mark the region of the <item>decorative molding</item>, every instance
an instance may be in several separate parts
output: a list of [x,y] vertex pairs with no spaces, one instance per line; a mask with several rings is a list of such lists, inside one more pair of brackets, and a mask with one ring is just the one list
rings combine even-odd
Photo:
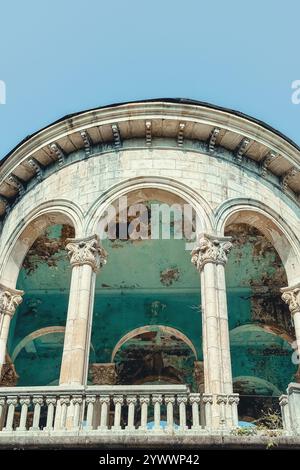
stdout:
[[18,193],[18,197],[22,197],[25,192],[26,189],[23,181],[15,175],[13,174],[11,174],[8,178],[8,183],[11,183],[17,191]]
[[281,184],[282,188],[283,191],[287,191],[289,186],[289,183],[292,178],[298,174],[299,170],[296,169],[298,168],[293,167],[286,173],[285,174],[282,178]]
[[218,238],[211,235],[205,234],[200,234],[198,240],[198,246],[192,250],[192,254],[191,261],[196,267],[199,272],[202,270],[205,264],[210,263],[225,265],[227,261],[227,256],[230,251],[232,247],[232,243],[230,241],[231,237],[220,237]]
[[38,181],[42,181],[43,177],[43,173],[44,171],[42,166],[41,165],[35,158],[31,157],[26,161],[26,162],[31,169],[33,169],[36,175]]
[[233,404],[239,405],[238,404],[240,400],[239,395],[239,394],[234,393],[229,395],[228,396],[228,404],[232,405]]
[[117,381],[117,375],[116,370],[115,363],[95,363],[90,365],[90,372],[92,377],[92,381],[94,385],[115,385]]
[[84,146],[86,157],[88,157],[91,155],[92,151],[92,146],[93,144],[89,134],[87,130],[81,130],[80,133]]
[[208,149],[209,153],[213,153],[215,151],[216,141],[219,134],[221,130],[220,128],[216,127],[212,130],[212,131],[209,138],[208,145]]
[[107,252],[101,247],[97,234],[89,237],[80,239],[76,239],[70,238],[66,240],[67,242],[66,248],[72,267],[77,266],[81,266],[86,264],[91,266],[94,272],[97,272],[106,263],[107,257]]
[[146,121],[145,126],[146,146],[151,146],[152,142],[152,122],[150,121]]
[[49,145],[50,152],[54,153],[57,158],[59,166],[62,166],[65,162],[65,154],[62,149],[57,143],[54,142]]
[[264,178],[267,175],[269,167],[274,160],[278,157],[278,154],[274,153],[275,152],[270,151],[267,155],[262,161],[261,166],[261,174]]
[[121,148],[122,144],[120,131],[118,125],[118,124],[114,123],[116,124],[112,124],[111,127],[113,135],[114,145],[115,149],[118,150]]
[[280,290],[282,294],[282,299],[289,307],[290,313],[291,311],[292,316],[296,313],[300,313],[300,283],[295,286],[282,288]]
[[235,152],[235,156],[238,163],[241,163],[243,158],[243,156],[247,150],[248,147],[250,143],[250,139],[246,138],[243,138],[237,147]]
[[4,314],[5,315],[6,314],[12,317],[13,316],[18,305],[21,304],[24,292],[25,291],[12,289],[0,284],[0,315]]
[[185,123],[179,123],[179,126],[177,136],[177,146],[179,147],[183,147],[184,137],[184,132],[186,125]]

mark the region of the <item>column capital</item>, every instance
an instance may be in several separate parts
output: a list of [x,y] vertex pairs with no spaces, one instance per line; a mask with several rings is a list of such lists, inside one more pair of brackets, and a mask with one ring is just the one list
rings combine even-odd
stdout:
[[192,254],[191,261],[196,267],[198,271],[202,270],[205,264],[210,263],[216,264],[225,265],[227,261],[227,256],[229,252],[232,247],[232,243],[230,241],[231,237],[217,237],[213,235],[203,233],[198,236],[197,245],[192,251],[191,256]]
[[2,284],[0,284],[0,315],[2,314],[6,314],[12,317],[14,314],[18,305],[21,304],[24,291],[10,288],[7,287]]
[[300,283],[297,284],[297,285],[289,287],[281,288],[280,291],[282,294],[282,300],[289,306],[289,310],[293,316],[296,312],[300,312]]
[[85,238],[78,239],[72,238],[67,239],[66,251],[67,251],[70,261],[71,267],[77,266],[81,266],[86,264],[91,266],[94,272],[98,272],[103,265],[106,264],[107,257],[107,253],[100,244],[99,239],[97,235],[92,235],[92,236]]

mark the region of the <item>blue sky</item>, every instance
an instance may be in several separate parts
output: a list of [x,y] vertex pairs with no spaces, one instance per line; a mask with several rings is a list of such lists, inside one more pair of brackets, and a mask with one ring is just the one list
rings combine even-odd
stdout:
[[23,138],[67,114],[111,103],[159,97],[182,97],[200,100],[242,111],[268,123],[300,144],[300,105],[291,104],[291,83],[300,77],[299,31],[300,3],[295,0],[278,1],[198,0],[154,0],[150,1],[124,0],[105,1],[101,0],[33,0],[19,1],[11,0],[1,4],[0,43],[0,79],[6,82],[6,105],[0,105],[0,159]]

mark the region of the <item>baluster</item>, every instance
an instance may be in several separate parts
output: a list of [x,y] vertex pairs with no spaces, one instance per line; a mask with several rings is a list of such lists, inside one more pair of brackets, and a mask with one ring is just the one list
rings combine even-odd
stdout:
[[121,396],[114,396],[113,398],[113,402],[115,406],[114,415],[114,422],[113,429],[116,430],[121,430],[121,420],[122,406],[124,402],[124,400],[123,396],[119,395]]
[[26,431],[26,424],[27,420],[28,408],[30,404],[30,398],[20,397],[19,404],[20,402],[21,408],[21,413],[19,425],[16,429],[18,431]]
[[160,431],[161,429],[161,422],[160,424],[161,418],[161,405],[163,401],[162,395],[158,394],[154,394],[152,397],[152,401],[154,405],[154,430],[156,431]]
[[6,398],[2,397],[0,399],[0,431],[1,431],[3,427],[5,411],[6,407],[5,399]]
[[174,426],[174,405],[176,400],[174,395],[166,395],[164,400],[166,405],[167,405],[167,429],[168,431],[172,431],[175,429]]
[[94,408],[96,401],[96,396],[94,395],[90,395],[86,397],[87,409],[87,414],[86,425],[85,429],[88,431],[93,429],[93,422]]
[[103,431],[107,430],[108,414],[109,405],[110,401],[110,397],[107,395],[105,396],[100,396],[99,401],[101,407],[100,416],[100,426],[98,426],[98,429]]
[[131,431],[135,429],[134,418],[135,420],[135,406],[137,402],[137,397],[135,396],[130,396],[126,398],[126,399],[128,406],[128,420],[127,425],[125,429]]
[[205,408],[205,427],[208,431],[209,430],[212,428],[212,409],[213,399],[212,395],[208,394],[203,394],[202,400]]
[[217,395],[217,404],[219,405],[220,409],[220,427],[223,428],[226,426],[225,409],[225,407],[227,403],[227,395],[221,394],[219,395]]
[[36,396],[35,398],[34,396],[32,402],[34,406],[33,423],[31,428],[29,429],[32,431],[39,431],[40,429],[39,425],[40,421],[40,418],[41,408],[44,402],[44,400],[42,396]]
[[43,430],[45,431],[49,431],[53,430],[53,425],[55,408],[57,401],[58,400],[54,397],[48,396],[46,397],[47,413],[47,417],[46,426]]
[[2,430],[5,431],[9,432],[13,431],[13,425],[15,410],[16,405],[17,407],[18,400],[17,396],[8,396],[7,398],[8,414],[7,412],[6,424],[5,428]]
[[141,406],[141,424],[139,428],[139,429],[144,431],[147,430],[148,414],[148,406],[150,402],[150,397],[148,396],[143,396],[145,395],[141,396],[140,395],[139,399]]
[[60,429],[65,429],[66,425],[67,411],[68,407],[70,404],[70,397],[68,396],[62,396],[64,397],[60,397],[60,403],[61,411],[60,409],[61,414],[60,419]]
[[177,398],[177,399],[179,406],[180,427],[180,430],[183,431],[188,429],[186,423],[186,410],[187,396],[183,395],[179,395]]
[[238,408],[239,398],[238,394],[232,394],[228,396],[228,405],[227,405],[230,409],[229,414],[230,412],[230,419],[228,424],[232,427],[238,427]]
[[83,400],[81,396],[73,396],[71,401],[74,408],[73,423],[73,428],[74,430],[78,430],[80,427],[80,425],[79,420],[80,422],[80,417],[81,407]]
[[200,422],[199,413],[200,395],[199,393],[191,393],[190,396],[190,402],[192,406],[192,422],[193,420],[192,429],[195,431],[199,431],[197,430],[201,429]]

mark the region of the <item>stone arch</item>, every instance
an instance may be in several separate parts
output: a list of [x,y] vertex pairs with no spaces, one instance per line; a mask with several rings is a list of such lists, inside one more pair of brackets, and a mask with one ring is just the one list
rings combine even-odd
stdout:
[[3,243],[3,247],[7,247],[5,252],[1,254],[2,262],[0,269],[0,275],[1,283],[10,288],[15,288],[20,270],[24,259],[28,251],[34,242],[43,232],[48,226],[59,224],[66,224],[71,225],[74,229],[76,238],[82,236],[83,214],[78,206],[68,201],[51,201],[53,202],[43,204],[30,213],[27,217],[23,218]]
[[239,376],[233,378],[233,382],[234,388],[238,384],[245,384],[245,387],[250,387],[252,386],[264,388],[269,391],[273,393],[271,394],[275,396],[280,396],[281,394],[280,390],[273,384],[270,382],[264,379],[258,377],[250,376]]
[[168,326],[160,325],[145,325],[147,326],[140,327],[133,330],[128,333],[121,338],[116,345],[113,350],[111,358],[111,362],[113,362],[116,355],[119,349],[129,340],[141,334],[149,332],[155,328],[174,336],[183,341],[192,351],[195,357],[195,360],[197,360],[197,353],[195,348],[193,344],[186,335],[185,335],[178,330],[174,328]]
[[178,181],[170,178],[148,177],[142,178],[134,178],[118,184],[106,191],[96,200],[87,213],[85,229],[85,234],[96,233],[98,224],[101,216],[110,205],[119,198],[134,192],[145,190],[156,190],[172,195],[179,200],[191,205],[195,211],[199,224],[199,232],[211,232],[213,225],[213,211],[209,204],[197,193],[190,188]]
[[215,213],[216,221],[216,230],[221,236],[224,235],[225,230],[228,225],[235,222],[247,224],[256,228],[271,242],[281,259],[287,275],[289,285],[293,285],[300,281],[300,244],[298,238],[293,232],[287,221],[278,213],[261,202],[247,199],[231,199],[218,207]]
[[30,342],[36,339],[49,334],[58,333],[64,334],[65,332],[65,327],[61,326],[51,326],[49,327],[45,327],[38,330],[36,330],[23,338],[16,346],[13,351],[11,356],[12,362],[14,362],[22,349]]

